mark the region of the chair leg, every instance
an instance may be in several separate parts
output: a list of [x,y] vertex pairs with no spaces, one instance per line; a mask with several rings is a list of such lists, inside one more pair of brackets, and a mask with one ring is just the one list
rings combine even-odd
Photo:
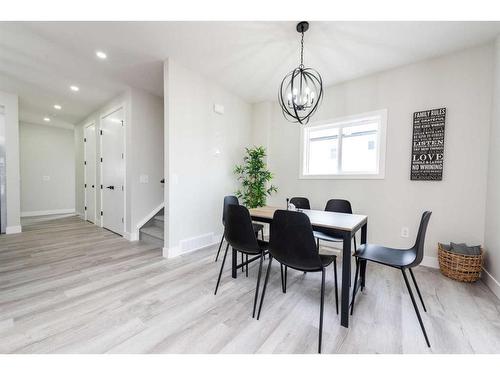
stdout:
[[353,237],[354,247],[354,251],[358,250],[357,249],[356,238],[355,234]]
[[224,239],[224,235],[222,235],[222,236],[218,250],[216,257],[215,262],[217,262],[219,256],[220,250],[221,250]]
[[334,269],[335,287],[335,296],[336,306],[336,310],[337,316],[339,312],[338,305],[338,289],[337,272],[337,268],[336,257],[334,257],[333,264]]
[[246,277],[248,277],[248,255],[246,255],[246,263],[247,261],[246,268]]
[[215,290],[214,295],[216,295],[219,285],[220,281],[224,266],[225,262],[229,247],[229,244],[227,244],[223,259],[221,266],[221,267],[218,278]]
[[284,288],[283,292],[286,293],[287,285],[287,267],[285,264],[284,271]]
[[267,286],[273,258],[272,257],[270,253],[269,255],[269,261],[267,269],[266,274],[265,280],[262,293],[258,311],[257,320],[259,320],[264,299]]
[[351,309],[350,313],[352,316],[354,306],[356,293],[357,289],[357,285],[358,281],[359,273],[360,260],[358,258],[356,261],[356,265],[355,278],[353,292],[351,305]]
[[423,307],[424,311],[427,312],[422,296],[420,291],[415,277],[413,272],[411,268],[409,268],[410,276],[411,274],[412,279],[417,291],[417,293],[419,297]]
[[[241,261],[242,265],[244,261],[244,255],[245,254],[241,253]],[[244,267],[243,264],[241,269],[243,274],[245,271],[245,266]]]
[[261,253],[259,267],[257,281],[255,294],[254,303],[253,307],[252,318],[255,318],[256,307],[257,303],[261,277],[263,261],[263,253]]
[[325,268],[323,268],[322,271],[322,276],[321,293],[320,312],[319,333],[319,338],[318,353],[321,353],[322,340],[323,322],[324,301],[325,285]]
[[264,242],[264,231],[265,230],[261,229],[261,238]]
[[281,279],[282,287],[282,292],[285,293],[284,281],[283,264],[280,264]]
[[422,319],[417,305],[415,300],[407,277],[404,268],[401,268],[401,269],[405,283],[412,301],[413,306],[414,308],[419,322],[428,347],[431,347],[425,328]]
[[317,249],[319,252],[320,241],[318,237],[317,240]]

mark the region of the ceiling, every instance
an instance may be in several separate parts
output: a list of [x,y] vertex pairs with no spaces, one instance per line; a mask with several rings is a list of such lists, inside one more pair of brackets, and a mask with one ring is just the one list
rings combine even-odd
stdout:
[[[298,64],[300,39],[293,22],[0,22],[0,90],[18,93],[20,98],[20,117],[23,122],[42,123],[45,116],[51,117],[51,124],[64,126],[77,123],[129,86],[140,88],[160,96],[163,94],[163,59],[171,57],[250,102],[276,98],[278,86],[283,76]],[[305,65],[313,67],[321,73],[326,86],[488,42],[500,34],[500,22],[311,22],[310,30],[305,34]],[[108,60],[99,60],[95,55],[96,50],[106,51]],[[79,85],[80,91],[75,93],[68,90],[71,84]],[[52,108],[56,103],[64,107],[59,112]]]

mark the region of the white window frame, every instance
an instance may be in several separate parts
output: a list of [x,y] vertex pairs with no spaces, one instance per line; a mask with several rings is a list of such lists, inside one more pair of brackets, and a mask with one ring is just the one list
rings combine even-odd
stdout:
[[[383,109],[374,111],[337,118],[331,120],[311,123],[301,128],[300,137],[299,179],[385,179],[385,173],[386,136],[387,120],[387,109]],[[306,151],[308,144],[306,144],[306,133],[312,128],[328,128],[335,127],[339,128],[339,138],[343,130],[341,128],[374,121],[374,119],[379,119],[380,123],[380,127],[377,138],[379,147],[377,149],[378,169],[376,173],[356,172],[344,172],[340,174],[304,174],[307,163],[306,157],[309,155]],[[341,162],[341,142],[339,142],[339,166]]]

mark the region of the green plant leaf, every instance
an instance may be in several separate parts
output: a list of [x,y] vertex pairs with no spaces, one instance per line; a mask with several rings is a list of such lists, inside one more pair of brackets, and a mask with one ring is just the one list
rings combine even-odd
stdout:
[[264,159],[266,155],[266,151],[264,147],[260,146],[256,146],[251,148],[245,147],[245,155],[243,158],[243,164],[235,166],[233,171],[242,187],[235,193],[237,197],[242,199],[244,205],[250,208],[260,207],[266,205],[266,198],[272,194],[277,192],[277,188],[273,184],[268,185],[273,178],[273,174],[268,170]]

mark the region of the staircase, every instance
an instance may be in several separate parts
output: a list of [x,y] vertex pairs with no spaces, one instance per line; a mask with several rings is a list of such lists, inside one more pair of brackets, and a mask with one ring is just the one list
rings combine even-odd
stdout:
[[140,229],[139,234],[139,240],[148,243],[154,244],[163,247],[164,245],[164,209],[162,209],[150,220]]

